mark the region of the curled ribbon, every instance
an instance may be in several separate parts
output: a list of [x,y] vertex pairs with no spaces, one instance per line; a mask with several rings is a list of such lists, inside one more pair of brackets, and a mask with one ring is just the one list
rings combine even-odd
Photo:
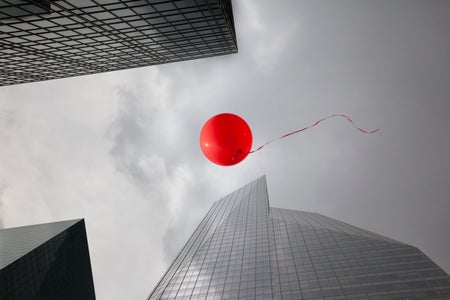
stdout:
[[336,117],[340,117],[344,118],[352,124],[354,128],[363,133],[370,134],[377,133],[380,129],[381,128],[377,128],[373,130],[369,131],[363,129],[357,126],[356,125],[351,118],[343,114],[335,114],[328,116],[317,121],[311,125],[291,132],[285,134],[277,138],[267,142],[260,146],[254,150],[253,150],[248,153],[253,153],[260,150],[267,145],[271,143],[287,137],[294,134],[304,131],[316,126],[323,121],[332,118]]

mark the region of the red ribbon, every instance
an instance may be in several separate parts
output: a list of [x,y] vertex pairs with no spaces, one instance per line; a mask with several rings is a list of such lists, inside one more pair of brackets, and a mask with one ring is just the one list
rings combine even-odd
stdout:
[[313,124],[309,126],[290,132],[283,135],[277,138],[267,142],[256,149],[249,152],[249,153],[253,153],[260,150],[267,145],[271,143],[287,137],[294,134],[301,132],[316,126],[323,121],[331,118],[338,117],[342,117],[349,121],[353,126],[354,128],[363,133],[370,134],[376,133],[381,129],[379,128],[375,129],[371,131],[367,131],[357,126],[356,125],[351,118],[343,114],[334,114],[329,116],[328,116],[319,120]]

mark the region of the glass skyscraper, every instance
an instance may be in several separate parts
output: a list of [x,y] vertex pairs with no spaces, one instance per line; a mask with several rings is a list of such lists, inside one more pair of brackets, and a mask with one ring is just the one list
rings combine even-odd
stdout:
[[65,221],[5,229],[0,230],[0,299],[5,300],[39,299],[54,300],[69,299],[80,300],[78,299],[89,300],[95,299],[95,294],[90,261],[84,220]]
[[228,54],[237,52],[237,46],[231,0],[38,0],[0,0],[0,86],[90,74]]
[[450,299],[450,277],[417,248],[315,213],[269,207],[266,179],[262,177],[214,203],[214,204],[149,297],[149,299],[350,299]]

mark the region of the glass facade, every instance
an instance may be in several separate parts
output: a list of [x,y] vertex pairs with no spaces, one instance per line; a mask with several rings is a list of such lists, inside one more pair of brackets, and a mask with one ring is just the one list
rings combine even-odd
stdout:
[[52,300],[69,299],[95,299],[95,295],[87,240],[84,219],[67,221],[6,229],[0,230],[0,299],[10,300],[33,299],[48,299]]
[[148,299],[372,299],[450,299],[450,277],[417,248],[315,213],[269,207],[266,178],[262,177],[214,203],[212,207],[154,290]]
[[231,0],[55,0],[24,1],[20,0],[0,0],[0,85],[7,85],[60,78],[118,70],[220,55],[238,52],[232,11]]

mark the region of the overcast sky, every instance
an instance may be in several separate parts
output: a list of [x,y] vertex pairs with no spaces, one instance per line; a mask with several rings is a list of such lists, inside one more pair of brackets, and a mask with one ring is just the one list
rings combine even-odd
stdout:
[[[143,299],[149,294],[214,201],[262,175],[267,175],[271,206],[317,212],[416,246],[449,273],[450,261],[450,0],[363,1],[235,0],[233,4],[239,54],[109,73],[0,88],[0,228],[85,217],[97,299]],[[200,129],[208,118],[222,112],[234,112],[246,119],[253,131],[255,147],[282,134],[308,125],[332,113],[345,113],[364,129],[382,128],[378,134],[364,135],[354,130],[344,119],[331,119],[310,130],[269,145],[234,167],[219,167],[206,160],[201,153],[198,140]]]

